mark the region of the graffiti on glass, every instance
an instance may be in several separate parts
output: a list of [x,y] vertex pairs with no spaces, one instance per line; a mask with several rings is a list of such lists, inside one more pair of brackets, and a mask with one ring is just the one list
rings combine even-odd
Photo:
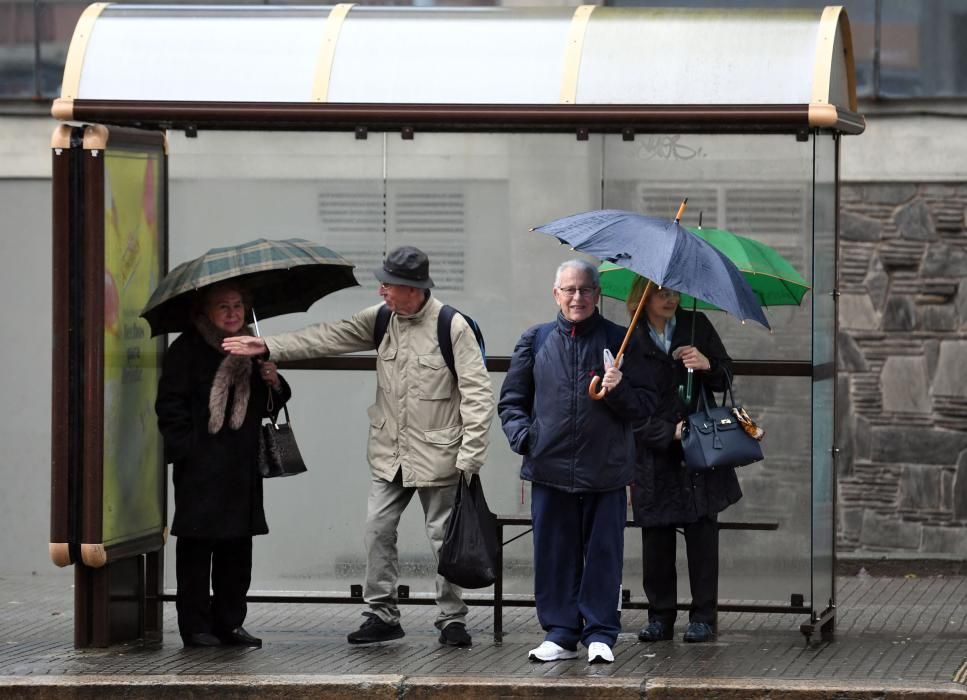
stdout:
[[639,158],[647,160],[657,158],[668,160],[672,159],[679,160],[689,160],[703,155],[702,147],[694,148],[681,142],[682,135],[650,135],[643,138],[638,154]]

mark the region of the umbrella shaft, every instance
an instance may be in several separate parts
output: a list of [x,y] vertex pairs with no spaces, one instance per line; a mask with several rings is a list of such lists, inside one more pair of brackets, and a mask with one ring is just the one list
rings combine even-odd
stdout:
[[625,337],[615,358],[615,366],[618,366],[625,350],[627,346],[632,333],[638,321],[645,304],[646,299],[651,286],[653,284],[651,280],[648,280],[630,324]]

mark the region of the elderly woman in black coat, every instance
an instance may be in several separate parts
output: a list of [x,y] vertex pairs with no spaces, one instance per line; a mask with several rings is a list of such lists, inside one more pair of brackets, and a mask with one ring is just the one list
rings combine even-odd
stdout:
[[261,419],[279,409],[290,397],[289,387],[278,373],[275,364],[227,354],[221,350],[222,338],[249,333],[244,321],[251,304],[243,287],[229,281],[202,289],[192,314],[192,327],[175,339],[166,353],[156,401],[159,428],[163,436],[166,461],[173,463],[175,511],[171,532],[176,536],[177,609],[179,630],[186,647],[228,645],[261,646],[261,640],[249,634],[242,626],[247,612],[246,597],[251,579],[253,536],[269,532],[263,508],[262,478],[257,467]]
[[[659,409],[651,418],[636,427],[637,463],[632,499],[636,523],[642,527],[644,588],[649,604],[649,624],[637,635],[643,643],[672,639],[677,609],[676,528],[684,530],[691,595],[689,623],[683,636],[684,642],[705,642],[714,638],[717,607],[718,567],[718,514],[743,496],[733,468],[696,472],[684,467],[681,436],[684,417],[695,411],[698,395],[704,389],[711,406],[715,403],[711,392],[725,390],[731,374],[731,361],[715,329],[704,314],[679,309],[679,292],[666,288],[659,288],[641,277],[635,282],[628,300],[629,313],[633,313],[643,293],[647,290],[643,319],[635,328],[636,339],[661,386]],[[694,373],[692,400],[686,405],[679,388],[685,386],[689,367]]]

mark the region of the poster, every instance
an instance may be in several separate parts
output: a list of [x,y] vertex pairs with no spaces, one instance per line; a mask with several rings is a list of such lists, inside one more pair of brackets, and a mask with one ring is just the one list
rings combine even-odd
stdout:
[[160,531],[164,526],[164,497],[165,473],[154,408],[163,345],[162,338],[151,338],[149,324],[138,316],[163,273],[163,238],[162,151],[109,149],[105,150],[104,295],[104,409],[102,543],[107,546]]

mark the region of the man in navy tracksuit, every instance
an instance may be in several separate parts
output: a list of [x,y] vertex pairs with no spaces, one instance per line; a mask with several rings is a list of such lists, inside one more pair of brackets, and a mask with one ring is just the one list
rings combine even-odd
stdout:
[[[531,481],[536,608],[546,641],[528,653],[531,660],[546,661],[577,658],[577,642],[587,646],[589,663],[613,662],[613,646],[620,631],[620,604],[624,533],[627,511],[625,486],[633,480],[635,451],[632,422],[648,417],[656,403],[655,382],[644,374],[644,362],[629,366],[624,374],[616,367],[604,368],[604,349],[617,353],[626,329],[603,318],[596,308],[600,293],[597,269],[583,260],[571,260],[560,265],[552,292],[561,310],[554,322],[529,328],[518,341],[501,392],[498,410],[504,431],[514,452],[523,455],[522,478]],[[600,401],[590,399],[588,385],[596,374],[607,393]]]

